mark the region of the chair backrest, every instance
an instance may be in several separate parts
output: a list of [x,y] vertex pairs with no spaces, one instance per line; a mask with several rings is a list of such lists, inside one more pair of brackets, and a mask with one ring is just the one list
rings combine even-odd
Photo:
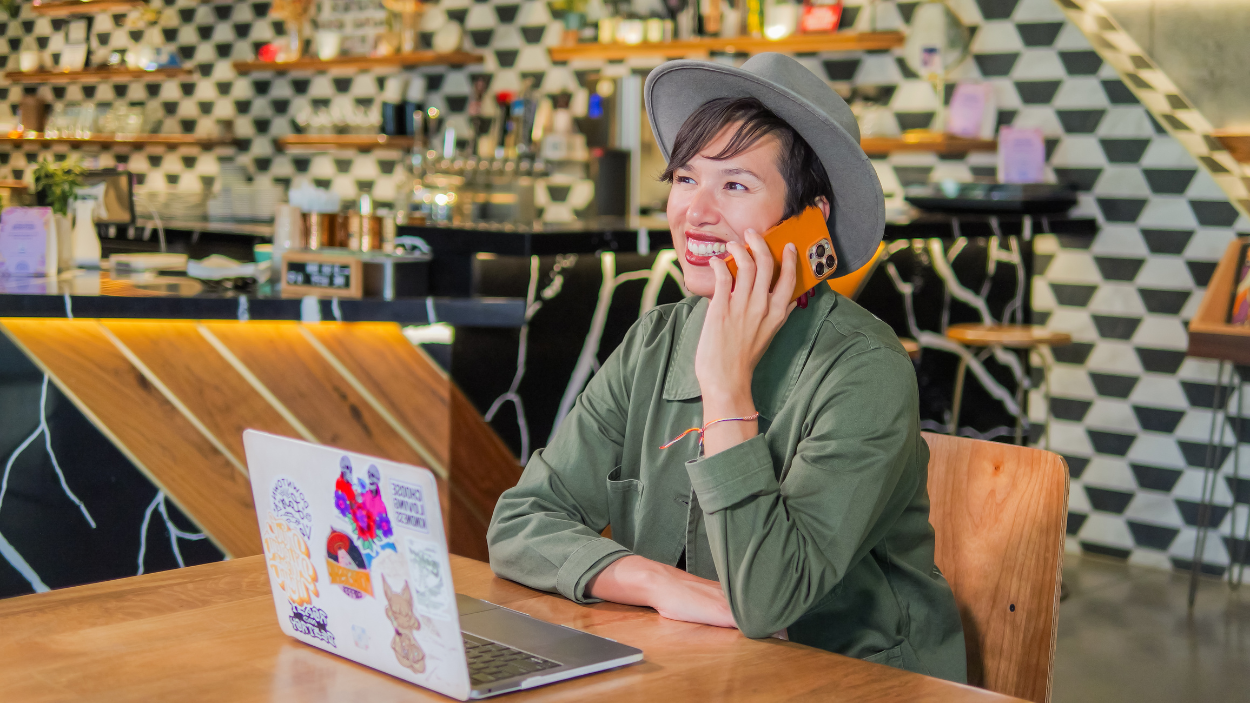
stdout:
[[1047,703],[1050,698],[1068,498],[1068,469],[1063,457],[1047,451],[985,441],[923,433],[930,449],[928,485],[931,504],[930,519],[936,534],[936,562],[952,588],[964,627],[970,684],[1039,703]]
[[847,275],[829,280],[828,284],[833,290],[854,301],[863,289],[868,279],[882,260],[887,246],[882,242],[878,247],[872,258],[869,262]]

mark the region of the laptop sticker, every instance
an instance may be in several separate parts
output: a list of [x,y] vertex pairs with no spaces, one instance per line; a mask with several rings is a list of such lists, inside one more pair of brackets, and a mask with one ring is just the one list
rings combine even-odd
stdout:
[[442,573],[440,555],[438,549],[415,539],[406,539],[408,564],[411,581],[418,611],[424,616],[445,620],[452,618],[450,590],[448,586],[449,579]]
[[390,481],[392,504],[396,514],[395,525],[415,530],[424,534],[429,534],[424,498],[424,492],[420,486],[395,480]]
[[271,492],[271,504],[265,527],[263,538],[264,549],[269,558],[268,564],[275,582],[294,607],[311,604],[313,596],[318,596],[317,583],[318,575],[312,559],[307,540],[311,535],[311,517],[307,511],[308,503],[302,491],[288,478],[278,477],[274,482]]
[[418,674],[425,672],[425,653],[415,638],[414,633],[422,627],[413,608],[411,589],[406,581],[398,593],[392,590],[386,578],[382,579],[387,604],[385,612],[394,629],[394,635],[391,645],[397,660],[401,665]]
[[374,561],[384,551],[396,552],[391,521],[381,494],[381,470],[372,463],[362,477],[356,477],[350,457],[342,456],[339,461],[340,473],[335,482],[334,503],[339,529],[333,529],[327,539],[327,571],[330,582],[342,589],[345,594],[354,599],[374,596],[374,586],[368,570]]

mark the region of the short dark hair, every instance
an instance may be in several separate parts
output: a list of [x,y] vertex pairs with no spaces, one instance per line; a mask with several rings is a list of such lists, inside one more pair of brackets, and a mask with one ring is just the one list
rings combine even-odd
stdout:
[[832,188],[824,166],[811,147],[791,126],[768,109],[757,98],[717,98],[704,103],[687,118],[675,136],[669,162],[659,180],[672,184],[676,169],[684,167],[728,126],[737,123],[741,124],[723,150],[709,157],[715,160],[729,159],[752,147],[762,138],[772,133],[778,140],[778,168],[786,185],[784,220],[799,214],[808,207],[815,205],[818,197],[823,196],[832,203]]

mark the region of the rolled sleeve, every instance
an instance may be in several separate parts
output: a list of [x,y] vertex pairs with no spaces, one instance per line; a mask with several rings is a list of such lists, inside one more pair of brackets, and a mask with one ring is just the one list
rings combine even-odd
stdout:
[[691,482],[703,510],[710,514],[726,509],[750,497],[769,494],[779,490],[775,474],[773,460],[763,435],[758,435],[746,441],[710,456],[687,462],[686,466]]
[[590,598],[585,595],[587,585],[592,578],[614,561],[630,554],[629,550],[610,539],[602,538],[586,543],[572,553],[557,573],[556,590],[562,595],[575,602],[582,603],[599,602],[599,599]]

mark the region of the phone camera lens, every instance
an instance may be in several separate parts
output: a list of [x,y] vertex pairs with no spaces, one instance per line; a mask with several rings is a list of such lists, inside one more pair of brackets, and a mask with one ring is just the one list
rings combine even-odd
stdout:
[[826,253],[826,248],[824,244],[818,244],[816,248],[816,258],[824,258]]
[[834,269],[836,266],[836,258],[832,255],[826,256],[825,262],[827,266],[830,270]]
[[825,267],[823,263],[817,262],[815,265],[815,273],[818,277],[823,276],[825,271]]

